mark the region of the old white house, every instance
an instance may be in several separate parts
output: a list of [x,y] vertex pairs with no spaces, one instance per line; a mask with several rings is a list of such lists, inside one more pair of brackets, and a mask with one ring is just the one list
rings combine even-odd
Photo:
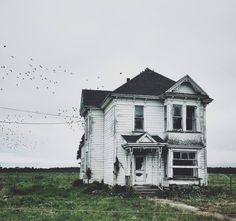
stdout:
[[206,140],[206,107],[212,100],[202,88],[187,75],[176,82],[147,68],[133,79],[127,79],[127,82],[113,91],[87,90],[82,90],[80,113],[85,122],[85,133],[83,141],[80,146],[81,148],[81,177],[86,180],[86,171],[89,167],[92,172],[92,180],[101,181],[110,185],[143,185],[148,184],[152,185],[165,186],[172,184],[188,184],[207,185],[207,163]]

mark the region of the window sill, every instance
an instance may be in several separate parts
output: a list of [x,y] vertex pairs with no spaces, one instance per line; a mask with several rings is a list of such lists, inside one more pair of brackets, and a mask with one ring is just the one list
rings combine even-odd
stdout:
[[132,131],[132,133],[145,133],[145,131],[143,130],[136,130]]
[[182,177],[178,177],[168,178],[168,180],[201,180],[201,178],[197,177],[192,177],[184,176],[180,176]]
[[200,134],[203,132],[195,131],[186,131],[180,130],[182,131],[178,130],[168,130],[164,132],[173,133],[195,133]]

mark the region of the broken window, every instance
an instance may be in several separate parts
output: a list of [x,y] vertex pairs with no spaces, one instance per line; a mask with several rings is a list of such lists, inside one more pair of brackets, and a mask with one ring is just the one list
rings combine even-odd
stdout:
[[173,177],[175,178],[182,177],[180,178],[189,177],[197,177],[197,165],[196,152],[173,152]]
[[143,130],[144,128],[144,115],[143,106],[135,106],[135,130]]
[[173,105],[173,130],[181,130],[182,128],[182,106],[180,105]]
[[196,107],[194,106],[187,106],[186,109],[186,130],[196,131],[196,124],[195,111]]

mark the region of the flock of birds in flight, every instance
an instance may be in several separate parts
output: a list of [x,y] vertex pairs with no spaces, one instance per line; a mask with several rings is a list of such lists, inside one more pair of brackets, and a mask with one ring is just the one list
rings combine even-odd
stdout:
[[[69,126],[69,128],[76,132],[78,128],[83,129],[84,127],[84,123],[82,119],[79,115],[79,108],[75,106],[67,109],[59,108],[56,114],[41,113],[41,112],[26,110],[22,110],[11,108],[0,107],[0,109],[4,109],[8,111],[7,112],[4,120],[0,120],[0,129],[3,136],[1,136],[0,144],[14,149],[20,146],[24,146],[27,147],[31,146],[35,146],[37,142],[34,141],[30,143],[24,141],[32,132],[32,130],[28,130],[28,134],[22,134],[20,129],[22,125],[27,124],[49,124],[53,125],[58,124],[64,124]],[[38,91],[43,90],[55,96],[57,90],[57,86],[61,83],[57,78],[57,73],[63,73],[69,75],[74,75],[74,72],[68,70],[60,65],[53,68],[49,68],[41,64],[36,64],[35,60],[31,56],[28,60],[27,69],[23,71],[15,71],[13,67],[8,67],[8,65],[0,65],[0,80],[2,83],[0,86],[0,95],[3,95],[3,92],[8,88],[4,88],[3,83],[6,80],[11,77],[15,77],[15,87],[24,86],[25,81],[31,82],[31,86]],[[13,55],[7,55],[11,60],[15,61],[16,57]],[[96,89],[103,89],[105,85],[101,85],[96,87]],[[45,119],[53,121],[49,123],[47,122],[42,122],[42,120],[47,120]],[[101,76],[96,76],[97,80],[101,80]],[[7,49],[7,45],[3,45],[3,49]],[[84,79],[84,82],[89,82],[89,79]],[[5,114],[1,114],[1,119]],[[64,121],[58,122],[59,119]],[[38,118],[38,122],[34,121]],[[40,115],[40,118],[37,116]]]

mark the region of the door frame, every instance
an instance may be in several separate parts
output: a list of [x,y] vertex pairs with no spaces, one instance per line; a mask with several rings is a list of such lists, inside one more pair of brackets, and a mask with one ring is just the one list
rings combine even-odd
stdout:
[[[146,155],[139,154],[141,155],[134,155],[134,164],[133,175],[134,175],[133,177],[134,185],[145,185],[146,183]],[[143,170],[143,182],[137,182],[136,179],[136,157],[143,157],[143,163],[144,161],[143,166],[144,169]]]

